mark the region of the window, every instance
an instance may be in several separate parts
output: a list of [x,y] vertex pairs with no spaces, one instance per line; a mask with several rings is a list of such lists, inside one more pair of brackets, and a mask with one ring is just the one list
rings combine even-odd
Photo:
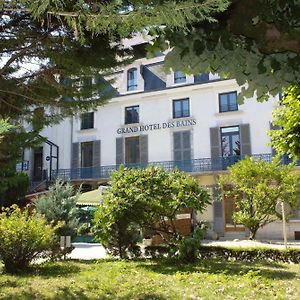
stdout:
[[173,118],[179,118],[188,117],[190,116],[189,99],[190,98],[186,98],[186,99],[173,100]]
[[128,124],[139,123],[139,107],[138,105],[136,106],[125,107],[125,124]]
[[133,68],[129,70],[128,69],[127,76],[127,91],[130,91],[137,90],[137,68]]
[[125,139],[125,163],[127,164],[136,163],[140,163],[140,148],[139,137],[130,137]]
[[93,142],[83,142],[85,143],[81,143],[81,167],[85,168],[86,167],[92,167],[93,165]]
[[90,113],[85,113],[81,115],[81,130],[94,128],[94,112],[88,112]]
[[236,156],[241,154],[240,139],[239,127],[237,126],[233,126],[235,127],[227,127],[221,128],[221,140],[222,156],[225,157]]
[[238,110],[237,97],[237,92],[228,92],[230,93],[225,93],[219,94],[219,112],[237,111]]
[[175,71],[174,74],[174,83],[182,83],[186,82],[186,76],[183,72],[179,71]]

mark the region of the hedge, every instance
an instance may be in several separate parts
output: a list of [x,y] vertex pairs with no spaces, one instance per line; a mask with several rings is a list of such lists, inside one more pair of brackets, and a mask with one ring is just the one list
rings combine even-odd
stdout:
[[[255,248],[254,247],[248,248],[229,248],[217,246],[200,246],[200,259],[214,258],[231,260],[251,262],[256,261],[272,261],[277,262],[300,263],[300,249],[283,249],[263,248],[259,247]],[[145,256],[153,258],[166,257],[168,254],[168,248],[162,245],[160,246],[151,246],[145,247]]]

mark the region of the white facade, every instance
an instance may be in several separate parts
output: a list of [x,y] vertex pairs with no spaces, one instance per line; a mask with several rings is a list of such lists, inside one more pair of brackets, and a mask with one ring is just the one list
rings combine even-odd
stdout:
[[[112,99],[108,103],[94,111],[93,116],[92,128],[82,129],[82,123],[81,116],[66,119],[60,124],[44,130],[41,134],[59,147],[59,155],[58,174],[56,168],[56,158],[52,158],[52,176],[58,175],[66,179],[93,184],[95,188],[101,181],[107,181],[110,171],[120,164],[125,164],[133,159],[136,164],[145,164],[152,162],[181,167],[199,179],[199,183],[211,187],[215,186],[217,174],[225,171],[224,163],[225,153],[223,142],[222,128],[236,128],[238,133],[234,136],[235,144],[230,140],[233,145],[239,144],[239,155],[256,155],[266,154],[271,155],[270,139],[267,134],[272,118],[272,111],[276,103],[276,99],[271,99],[266,102],[260,103],[253,99],[248,99],[236,109],[220,112],[220,95],[225,93],[238,92],[240,89],[235,80],[222,80],[215,74],[206,75],[206,79],[196,83],[194,76],[186,76],[185,82],[174,83],[174,72],[165,75],[162,71],[163,56],[150,60],[142,59],[127,67],[121,72],[116,73],[116,79],[115,84],[120,94]],[[174,117],[174,100],[187,99],[190,111],[183,117]],[[219,229],[214,224],[216,220],[216,209],[212,206],[202,215],[212,223],[211,233],[218,231],[224,236],[224,228]],[[265,228],[258,233],[258,237],[279,238],[278,223]],[[126,108],[138,106],[138,121],[125,125],[125,114]],[[49,163],[50,148],[45,144],[43,148],[41,168],[49,175],[50,168]],[[133,81],[136,85],[133,90],[128,91],[128,70],[136,69],[136,77]],[[30,174],[36,173],[33,150],[26,152],[25,159],[30,161]],[[300,220],[295,219],[291,227],[290,238],[293,239],[295,231],[300,231]],[[221,227],[224,222],[224,207],[219,207]],[[183,165],[178,164],[178,157],[187,157]],[[128,140],[136,136],[135,144],[130,146]],[[189,141],[187,142],[179,132],[186,132]],[[127,153],[133,150],[137,151],[132,157]],[[174,143],[182,144],[180,150]],[[85,159],[88,154],[92,156]]]

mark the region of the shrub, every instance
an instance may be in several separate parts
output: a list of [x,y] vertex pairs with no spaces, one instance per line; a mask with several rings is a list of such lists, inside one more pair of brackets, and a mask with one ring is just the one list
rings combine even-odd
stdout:
[[151,232],[152,235],[160,235],[165,241],[172,240],[177,240],[180,235],[175,225],[176,216],[183,209],[187,208],[196,210],[202,212],[210,202],[210,198],[208,192],[201,188],[196,180],[185,173],[175,170],[167,172],[160,168],[151,166],[145,169],[124,169],[122,166],[118,171],[113,173],[110,185],[112,186],[103,194],[103,205],[99,206],[95,214],[93,231],[97,240],[111,253],[122,257],[126,257],[128,252],[137,242],[140,238],[141,232]]
[[84,223],[80,225],[77,231],[77,234],[80,235],[87,235],[90,231],[90,226],[86,223]]
[[252,262],[257,260],[281,262],[285,262],[300,263],[300,249],[290,249],[286,250],[267,248],[228,248],[216,246],[201,246],[199,250],[200,257],[205,259],[209,258],[213,258],[233,260]]
[[175,258],[185,262],[195,262],[199,256],[199,252],[201,241],[203,240],[205,232],[207,228],[207,223],[205,222],[200,222],[189,236],[182,237],[175,245],[176,252],[173,254],[173,258]]
[[49,223],[51,222],[55,224],[55,225],[59,223],[62,225],[57,228],[56,234],[60,236],[63,235],[69,235],[74,236],[76,233],[76,228],[78,224],[76,216],[76,202],[79,195],[70,183],[65,184],[62,180],[57,180],[54,185],[49,188],[49,192],[38,199],[35,203],[36,209],[38,213],[44,216]]
[[146,257],[157,258],[162,258],[168,256],[169,252],[169,250],[167,246],[165,245],[155,245],[151,246],[153,245],[145,247],[145,255]]
[[186,236],[179,236],[175,239],[168,241],[166,244],[157,246],[149,246],[145,247],[145,256],[155,258],[167,257],[171,259],[175,259],[184,262],[195,262],[199,257],[200,246],[203,239],[206,231],[208,227],[208,223],[204,221],[198,223],[194,230],[190,235]]
[[53,239],[55,229],[51,225],[47,225],[45,219],[35,214],[35,210],[30,212],[27,207],[22,211],[16,206],[12,206],[0,214],[0,256],[3,261],[5,270],[10,273],[16,272],[27,268],[32,261],[40,256],[48,250]]
[[72,251],[75,247],[66,248],[62,250],[60,247],[60,236],[67,236],[69,235],[73,237],[76,235],[76,229],[78,225],[76,207],[76,202],[80,192],[76,192],[73,187],[70,183],[65,184],[62,180],[57,180],[54,185],[49,188],[49,192],[45,195],[38,199],[35,203],[36,209],[39,214],[45,217],[48,223],[56,225],[56,237],[53,242],[51,246],[51,259],[58,259]]

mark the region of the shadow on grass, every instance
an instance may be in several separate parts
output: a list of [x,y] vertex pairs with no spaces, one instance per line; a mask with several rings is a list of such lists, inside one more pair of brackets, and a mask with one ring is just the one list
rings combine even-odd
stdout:
[[200,272],[212,274],[222,274],[231,276],[234,275],[239,275],[241,276],[251,274],[254,270],[260,276],[270,279],[279,280],[289,280],[294,278],[298,275],[294,272],[287,271],[285,266],[281,264],[264,262],[251,263],[241,262],[233,262],[215,259],[210,259],[206,260],[200,260],[192,264],[190,263],[181,263],[172,261],[164,260],[156,260],[151,263],[144,261],[137,265],[138,268],[143,268],[154,272],[163,274],[170,275],[174,274],[178,272],[183,273],[187,273]]
[[59,276],[63,277],[80,272],[80,266],[76,265],[76,263],[69,261],[61,261],[59,262],[47,262],[37,265],[33,265],[28,268],[24,270],[19,270],[14,273],[10,274],[5,272],[3,268],[0,273],[1,274],[10,276],[27,277],[38,276],[50,278],[48,277],[55,277]]
[[[137,294],[129,291],[121,296],[117,296],[115,289],[107,289],[104,291],[99,291],[92,295],[92,296],[85,291],[71,287],[65,287],[61,288],[57,288],[55,296],[51,296],[51,299],[62,299],[66,300],[75,299],[86,300],[91,299],[116,299],[129,300],[133,299],[146,300],[166,300],[167,298],[159,293],[155,293],[151,292],[147,293],[141,292]],[[1,297],[1,299],[6,300],[16,300],[20,299],[24,300],[41,299],[45,299],[44,295],[40,294],[41,293],[28,290],[30,291],[22,291]]]

